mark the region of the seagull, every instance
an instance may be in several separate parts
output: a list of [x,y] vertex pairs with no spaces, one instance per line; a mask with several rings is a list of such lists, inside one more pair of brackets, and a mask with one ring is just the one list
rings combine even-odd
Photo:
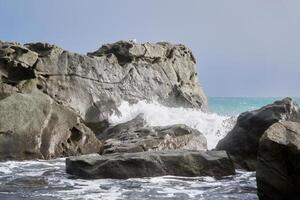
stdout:
[[129,42],[136,43],[137,43],[137,39],[129,39]]

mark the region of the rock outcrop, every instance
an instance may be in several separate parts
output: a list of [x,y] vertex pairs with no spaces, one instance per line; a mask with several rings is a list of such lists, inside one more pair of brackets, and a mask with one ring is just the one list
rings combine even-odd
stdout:
[[22,85],[24,80],[37,79],[36,87],[53,98],[54,100],[63,104],[69,106],[79,113],[84,120],[89,123],[95,123],[105,119],[114,112],[118,112],[117,107],[123,100],[133,103],[140,100],[157,101],[164,104],[172,106],[183,106],[197,108],[206,110],[207,104],[207,100],[197,82],[196,63],[193,55],[189,49],[182,45],[172,45],[168,43],[144,44],[137,44],[130,42],[121,41],[111,44],[105,45],[95,52],[90,53],[86,56],[66,51],[56,46],[42,43],[32,43],[24,45],[13,43],[4,43],[0,44],[0,71],[2,82],[0,91],[3,90],[0,96],[7,96],[7,87],[14,86],[15,90],[23,92]]
[[132,120],[115,126],[108,129],[102,133],[97,136],[103,141],[105,141],[103,154],[109,153],[124,152],[139,152],[153,150],[167,150],[178,149],[201,150],[207,150],[207,141],[204,135],[197,130],[190,128],[185,125],[180,124],[162,127],[155,127],[148,126],[142,116],[141,114]]
[[286,121],[284,122],[279,122],[272,125],[263,135],[260,140],[257,165],[257,181],[258,193],[260,200],[281,200],[285,199],[294,200],[298,200],[300,196],[300,126],[300,122],[294,122]]
[[224,151],[212,151],[202,152],[200,151],[174,150],[172,151],[156,151],[133,153],[125,153],[119,154],[119,153],[103,155],[97,155],[95,154],[76,157],[71,157],[66,159],[66,169],[67,173],[83,178],[91,179],[104,178],[109,178],[122,179],[131,178],[148,177],[168,175],[185,176],[217,176],[217,177],[229,175],[233,175],[235,172],[232,162]]
[[26,94],[16,93],[0,101],[0,160],[7,159],[47,159],[59,157],[92,153],[101,152],[102,144],[95,136],[91,130],[83,124],[79,117],[71,110],[56,103],[48,96],[38,91],[32,92],[34,93]]
[[174,45],[166,43],[146,44],[137,44],[130,42],[122,41],[102,46],[99,50],[84,55],[68,52],[57,46],[44,43],[31,43],[23,45],[18,43],[0,42],[0,103],[1,107],[0,128],[0,159],[9,158],[19,159],[40,158],[46,159],[55,157],[98,152],[102,144],[94,137],[93,132],[99,133],[108,127],[107,118],[113,113],[119,113],[117,106],[124,100],[133,103],[140,100],[157,101],[169,106],[181,106],[192,107],[205,110],[207,106],[206,98],[197,82],[196,63],[191,51],[183,45]]
[[292,121],[300,118],[300,110],[297,104],[293,100],[289,98],[282,99],[284,100],[274,102],[274,103],[263,107],[257,110],[245,112],[239,115],[237,122],[235,126],[218,144],[216,148],[218,150],[224,150],[228,152],[237,165],[238,168],[244,168],[250,170],[255,170],[256,160],[258,147],[260,138],[267,129],[273,124],[281,120],[290,120]]

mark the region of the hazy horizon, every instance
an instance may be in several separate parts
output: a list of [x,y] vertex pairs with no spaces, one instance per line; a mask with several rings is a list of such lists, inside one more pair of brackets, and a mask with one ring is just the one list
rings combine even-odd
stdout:
[[187,1],[169,0],[161,1],[157,0],[141,2],[137,0],[121,1],[92,1],[69,0],[61,1],[56,0],[48,1],[30,0],[24,1],[2,0],[0,4],[0,18],[2,26],[0,30],[0,40],[7,41],[14,41],[22,43],[39,41],[53,43],[67,50],[83,54],[97,49],[103,44],[123,40],[135,39],[139,42],[150,42],[165,41],[184,44],[191,48],[197,60],[198,71],[200,83],[208,97],[300,97],[300,59],[298,55],[300,48],[300,1],[292,0],[283,1],[277,0],[268,0],[264,1],[254,0],[245,1],[233,0],[205,1],[193,0]]

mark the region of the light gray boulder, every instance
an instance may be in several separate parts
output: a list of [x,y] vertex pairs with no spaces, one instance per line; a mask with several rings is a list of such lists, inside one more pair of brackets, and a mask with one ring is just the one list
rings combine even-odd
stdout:
[[101,152],[102,148],[102,143],[97,139],[92,131],[82,123],[81,119],[73,111],[62,106],[53,101],[50,97],[38,91],[32,93],[22,94],[20,93],[14,94],[0,101],[0,160],[9,159],[15,159],[19,160],[28,159],[48,159],[67,156]]

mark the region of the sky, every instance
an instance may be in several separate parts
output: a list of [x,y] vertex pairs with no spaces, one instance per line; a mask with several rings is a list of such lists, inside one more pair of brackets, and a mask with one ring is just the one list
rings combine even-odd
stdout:
[[55,44],[65,49],[82,54],[98,49],[102,44],[123,40],[135,39],[139,42],[152,42],[165,41],[184,44],[191,48],[197,60],[197,67],[200,83],[207,95],[211,97],[243,96],[252,97],[269,97],[300,96],[300,0],[294,0],[142,0],[28,0],[0,0],[0,41],[16,41],[21,43],[42,41]]

